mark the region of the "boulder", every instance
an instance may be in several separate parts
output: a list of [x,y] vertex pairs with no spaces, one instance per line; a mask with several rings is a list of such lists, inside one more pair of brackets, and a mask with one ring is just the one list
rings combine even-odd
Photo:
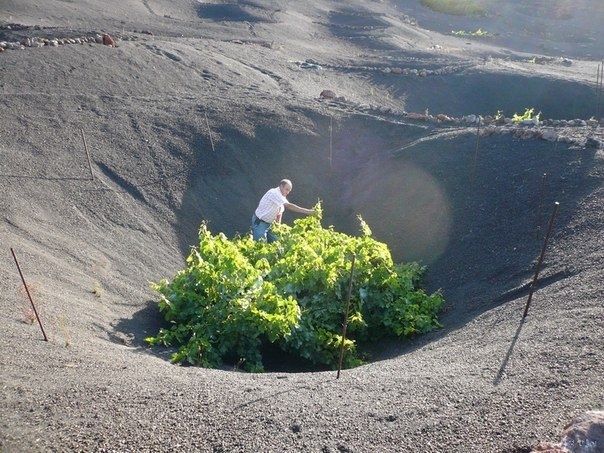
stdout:
[[589,411],[573,419],[565,428],[562,434],[562,439],[561,444],[569,451],[573,453],[592,453],[604,451],[604,411]]

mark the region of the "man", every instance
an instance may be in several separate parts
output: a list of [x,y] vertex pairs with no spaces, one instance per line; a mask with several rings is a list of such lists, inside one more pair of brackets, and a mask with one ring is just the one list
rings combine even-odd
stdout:
[[267,242],[271,243],[279,239],[277,235],[269,229],[273,223],[280,223],[284,209],[308,215],[314,215],[316,211],[309,209],[303,208],[289,202],[286,197],[291,191],[293,187],[291,181],[287,179],[282,179],[278,186],[267,191],[261,199],[252,218],[252,227],[253,239],[257,241],[266,236]]

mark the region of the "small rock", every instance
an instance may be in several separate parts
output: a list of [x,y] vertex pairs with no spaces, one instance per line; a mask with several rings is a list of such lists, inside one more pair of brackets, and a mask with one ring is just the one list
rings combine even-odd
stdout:
[[300,64],[300,68],[304,69],[308,69],[321,70],[322,68],[321,66],[314,63],[310,63],[307,61]]
[[116,47],[115,41],[111,35],[107,34],[103,34],[102,39],[102,43],[107,46],[114,47]]
[[320,94],[320,98],[327,99],[335,99],[336,97],[336,95],[334,91],[330,90],[322,90]]
[[598,140],[592,137],[588,137],[586,140],[585,145],[586,147],[593,148],[597,149],[601,147],[601,142]]
[[427,121],[428,117],[426,116],[428,115],[411,112],[407,114],[407,118],[416,120],[420,120]]
[[558,140],[558,136],[556,132],[552,129],[547,129],[542,132],[542,134],[541,138],[548,141],[552,142],[556,142]]

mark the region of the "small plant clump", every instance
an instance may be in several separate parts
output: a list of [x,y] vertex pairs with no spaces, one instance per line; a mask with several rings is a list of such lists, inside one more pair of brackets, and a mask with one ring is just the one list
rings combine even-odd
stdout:
[[539,121],[541,115],[541,111],[536,115],[533,116],[535,108],[527,108],[526,107],[524,115],[519,115],[515,112],[512,118],[513,123],[514,122],[518,122],[534,120]]
[[[320,365],[335,368],[339,361],[340,349],[344,350],[343,367],[350,368],[364,363],[357,346],[361,343],[375,341],[386,336],[404,337],[429,331],[440,326],[437,315],[443,303],[441,292],[427,294],[419,286],[424,269],[417,263],[395,264],[386,245],[373,239],[368,225],[359,217],[362,234],[358,237],[349,236],[321,226],[322,211],[319,203],[315,208],[317,215],[296,220],[291,227],[283,224],[274,227],[281,240],[270,244],[244,236],[230,240],[223,234],[212,235],[204,223],[199,229],[199,246],[194,248],[187,259],[187,266],[170,281],[165,279],[151,285],[160,295],[159,308],[170,325],[145,340],[152,345],[175,346],[179,349],[172,356],[173,362],[216,368],[229,361],[250,372],[263,371],[262,346],[270,342],[283,351]],[[355,260],[346,339],[342,333],[353,255]]]
[[97,281],[95,281],[91,290],[91,293],[95,295],[98,299],[99,298],[103,296],[103,290],[99,282]]
[[433,10],[434,11],[446,14],[458,16],[482,16],[486,15],[486,11],[473,0],[421,0],[421,4]]

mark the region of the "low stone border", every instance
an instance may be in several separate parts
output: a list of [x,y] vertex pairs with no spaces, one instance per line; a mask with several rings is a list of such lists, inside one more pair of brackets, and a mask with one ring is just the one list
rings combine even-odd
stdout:
[[116,47],[116,41],[110,34],[98,34],[98,33],[93,36],[85,36],[70,38],[55,38],[33,37],[28,37],[18,41],[0,41],[0,52],[7,50],[23,50],[27,48],[52,47],[56,47],[65,45],[80,44],[101,44],[113,47]]
[[337,96],[333,90],[323,90],[320,94],[318,100],[332,106],[369,114],[400,117],[413,121],[431,123],[438,125],[464,126],[478,129],[481,136],[490,136],[500,134],[510,134],[519,139],[541,139],[553,142],[565,143],[569,145],[599,149],[604,147],[604,119],[599,121],[593,117],[587,120],[580,119],[562,120],[547,119],[541,121],[535,118],[529,120],[515,121],[511,118],[475,115],[468,115],[458,118],[442,114],[433,115],[428,112],[420,113],[401,111],[388,107],[349,102],[345,97]]

